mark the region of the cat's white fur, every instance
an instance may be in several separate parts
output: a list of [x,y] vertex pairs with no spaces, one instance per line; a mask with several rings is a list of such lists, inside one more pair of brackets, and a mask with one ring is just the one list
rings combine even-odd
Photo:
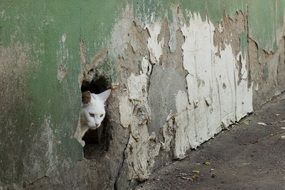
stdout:
[[90,101],[87,103],[82,103],[80,117],[80,122],[77,128],[75,135],[75,137],[80,143],[84,147],[85,143],[82,139],[82,138],[86,132],[90,129],[94,130],[101,126],[101,124],[105,117],[106,112],[105,109],[105,103],[109,96],[110,96],[111,90],[109,89],[99,94],[89,93],[91,97]]

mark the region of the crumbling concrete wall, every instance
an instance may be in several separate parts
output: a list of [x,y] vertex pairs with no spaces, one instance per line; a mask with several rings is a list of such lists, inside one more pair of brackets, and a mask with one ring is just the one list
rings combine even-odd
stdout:
[[[284,1],[251,0],[233,1],[155,1],[112,1],[108,2],[90,1],[79,2],[72,0],[68,4],[61,2],[47,2],[43,0],[33,4],[16,1],[0,2],[0,84],[0,118],[0,189],[129,189],[138,183],[147,179],[154,169],[161,167],[175,159],[183,159],[193,149],[198,148],[200,144],[212,138],[218,133],[260,107],[264,103],[285,90],[285,78]],[[81,88],[83,81],[91,82],[103,76],[108,80],[108,88],[112,88],[112,93],[106,108],[108,116],[107,124],[109,132],[107,140],[108,148],[103,151],[95,150],[92,159],[83,156],[83,148],[77,140],[75,133],[79,119]]]

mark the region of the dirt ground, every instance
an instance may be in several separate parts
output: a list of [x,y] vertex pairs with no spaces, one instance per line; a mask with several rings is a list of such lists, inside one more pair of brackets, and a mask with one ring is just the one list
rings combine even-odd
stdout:
[[139,185],[136,190],[224,190],[285,190],[285,96],[284,94],[271,102],[263,106],[261,110],[257,111],[230,128],[230,130],[223,131],[213,139],[205,143],[195,151],[191,151],[188,157],[181,161],[177,161],[155,172],[148,181]]

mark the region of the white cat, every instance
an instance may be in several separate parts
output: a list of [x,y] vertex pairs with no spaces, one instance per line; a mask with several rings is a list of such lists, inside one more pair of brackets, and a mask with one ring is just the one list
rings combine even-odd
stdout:
[[88,91],[82,93],[82,106],[80,116],[80,122],[77,128],[77,130],[75,134],[75,137],[81,144],[84,147],[85,143],[82,139],[82,138],[86,132],[90,129],[94,130],[98,128],[101,124],[105,117],[106,112],[105,109],[105,103],[109,96],[110,96],[111,90],[109,89],[99,94],[95,94]]

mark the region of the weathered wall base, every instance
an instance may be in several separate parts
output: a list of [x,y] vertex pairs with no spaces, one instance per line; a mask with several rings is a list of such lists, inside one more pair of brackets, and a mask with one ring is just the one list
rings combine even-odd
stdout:
[[[210,6],[212,1],[207,1],[207,10],[203,10],[204,4],[199,1],[188,3],[167,3],[162,16],[157,12],[165,5],[158,2],[150,4],[146,1],[113,1],[103,4],[99,1],[81,1],[78,9],[77,2],[68,7],[64,4],[43,2],[35,5],[46,11],[29,22],[19,22],[20,17],[9,3],[2,2],[4,9],[0,13],[0,66],[0,190],[13,189],[108,189],[123,190],[130,189],[148,178],[154,170],[176,159],[181,159],[220,132],[255,110],[271,98],[285,91],[285,47],[284,10],[279,10],[277,5],[285,3],[285,1],[243,1],[231,5],[227,3]],[[106,109],[108,114],[108,148],[103,150],[94,148],[96,154],[84,159],[82,142],[76,131],[78,125],[80,106],[80,89],[84,82],[91,83],[102,76],[108,80],[106,88],[112,88],[112,93],[107,103]],[[273,7],[272,11],[274,27],[261,25],[265,30],[258,33],[261,27],[253,18],[260,20],[265,19],[258,12],[269,5]],[[26,8],[30,6],[21,4],[25,14],[29,15]],[[33,35],[26,36],[21,34],[30,34],[31,27],[35,30]],[[97,20],[93,13],[102,14]],[[63,22],[72,18],[74,23]],[[117,12],[112,7],[121,7]],[[91,8],[99,6],[96,11]],[[39,28],[33,26],[38,22]]]

